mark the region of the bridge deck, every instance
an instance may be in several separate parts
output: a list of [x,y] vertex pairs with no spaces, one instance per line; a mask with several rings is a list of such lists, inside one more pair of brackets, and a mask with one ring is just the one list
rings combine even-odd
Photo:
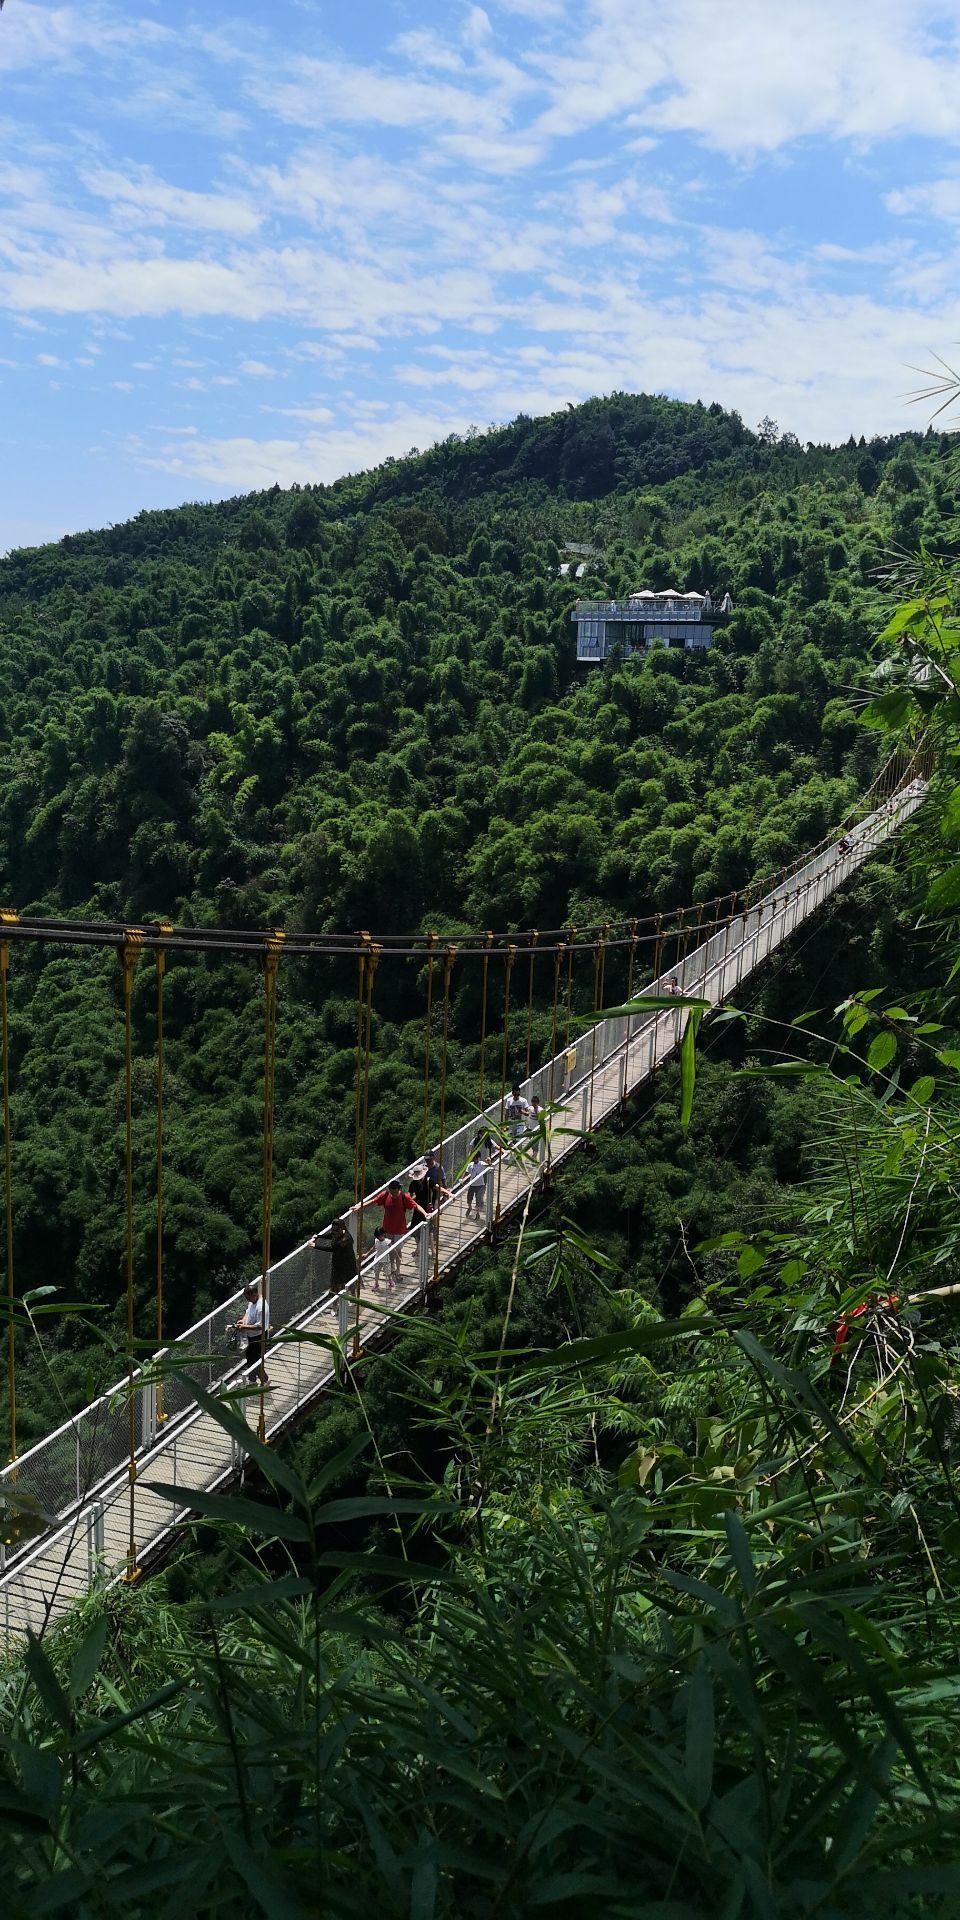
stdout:
[[[222,1484],[238,1469],[238,1455],[229,1438],[180,1381],[166,1380],[161,1390],[168,1418],[160,1417],[156,1384],[137,1382],[138,1416],[143,1437],[132,1491],[124,1455],[127,1430],[126,1390],[118,1387],[5,1472],[5,1492],[16,1497],[31,1496],[48,1512],[59,1491],[61,1509],[73,1502],[62,1521],[0,1569],[0,1624],[8,1637],[42,1629],[96,1582],[121,1579],[126,1564],[132,1518],[137,1562],[155,1552],[188,1508],[190,1491]],[[435,1268],[425,1229],[403,1242],[401,1281],[389,1294],[374,1291],[369,1254],[362,1264],[358,1310],[355,1289],[335,1297],[318,1280],[317,1257],[307,1244],[270,1272],[275,1334],[268,1356],[269,1385],[264,1394],[266,1431],[277,1435],[332,1382],[339,1350],[367,1347],[381,1336],[387,1322],[419,1307],[434,1273],[445,1274],[487,1239],[498,1201],[501,1217],[518,1208],[545,1171],[529,1142],[490,1171],[484,1217],[467,1218],[465,1183],[461,1182],[439,1215],[439,1260]],[[887,840],[921,804],[927,787],[917,778],[854,829],[849,852],[831,847],[804,865],[778,894],[770,894],[691,951],[673,972],[683,993],[721,1004]],[[679,1009],[607,1020],[578,1040],[573,1065],[567,1052],[538,1071],[523,1089],[552,1103],[550,1160],[556,1167],[677,1049],[687,1016]],[[239,1385],[243,1370],[218,1352],[229,1303],[167,1351],[197,1369],[202,1385]],[[446,1165],[459,1171],[486,1122],[499,1119],[499,1105],[473,1117],[445,1142]],[[152,1481],[174,1483],[184,1495],[180,1509],[150,1489]],[[247,1421],[256,1427],[259,1395],[244,1401]],[[642,995],[663,986],[662,979],[638,990]]]

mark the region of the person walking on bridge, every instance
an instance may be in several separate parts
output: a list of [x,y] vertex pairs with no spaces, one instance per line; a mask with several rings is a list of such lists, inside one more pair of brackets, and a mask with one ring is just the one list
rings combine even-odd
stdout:
[[[426,1162],[422,1159],[413,1168],[408,1181],[409,1190],[425,1218],[430,1215],[432,1203],[431,1188],[427,1178]],[[420,1222],[415,1222],[410,1242],[410,1259],[415,1266],[418,1262],[421,1237],[424,1229]]]
[[516,1082],[512,1089],[511,1095],[504,1108],[504,1118],[508,1126],[511,1143],[516,1144],[527,1129],[533,1114],[533,1108],[529,1100],[522,1094],[520,1084]]
[[445,1171],[435,1151],[431,1149],[426,1152],[424,1177],[429,1197],[430,1227],[431,1241],[436,1247],[439,1231],[439,1211],[443,1200],[452,1198],[452,1189],[446,1185]]
[[359,1271],[356,1247],[346,1218],[341,1218],[333,1223],[331,1254],[331,1286],[335,1295],[355,1281]]
[[401,1258],[400,1243],[408,1230],[407,1214],[412,1211],[427,1219],[429,1214],[412,1192],[404,1191],[398,1179],[393,1179],[383,1191],[374,1197],[374,1204],[383,1206],[382,1228],[388,1236],[391,1244],[390,1264],[394,1279],[399,1279]]
[[478,1144],[467,1171],[467,1183],[465,1217],[469,1220],[474,1210],[478,1219],[485,1213],[485,1207],[489,1168],[489,1162]]
[[245,1342],[245,1365],[248,1370],[258,1369],[261,1384],[265,1386],[269,1383],[263,1362],[262,1350],[265,1336],[269,1326],[269,1308],[265,1310],[259,1281],[255,1281],[244,1287],[243,1294],[246,1305],[244,1313],[236,1325]]

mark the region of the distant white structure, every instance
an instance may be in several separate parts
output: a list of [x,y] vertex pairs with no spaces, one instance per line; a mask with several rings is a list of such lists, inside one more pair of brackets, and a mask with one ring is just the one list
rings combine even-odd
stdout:
[[605,660],[615,649],[625,656],[658,643],[698,652],[710,648],[714,623],[734,610],[729,592],[716,605],[708,590],[702,594],[669,588],[661,592],[640,589],[621,601],[578,600],[571,617],[577,624],[577,661],[594,662]]

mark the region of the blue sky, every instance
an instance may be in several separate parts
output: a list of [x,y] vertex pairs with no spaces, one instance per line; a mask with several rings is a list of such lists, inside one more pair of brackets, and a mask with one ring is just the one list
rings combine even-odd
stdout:
[[926,424],[903,400],[932,352],[951,357],[960,332],[960,9],[909,0],[419,0],[8,0],[0,20],[0,551],[165,504],[338,475],[458,431],[624,387],[737,406],[750,425],[768,412],[807,440]]

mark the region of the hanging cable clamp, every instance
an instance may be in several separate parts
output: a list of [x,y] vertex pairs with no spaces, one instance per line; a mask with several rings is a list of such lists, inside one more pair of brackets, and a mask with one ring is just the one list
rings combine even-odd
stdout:
[[122,968],[124,993],[127,997],[132,993],[133,977],[135,969],[141,955],[143,944],[143,935],[140,930],[127,928],[125,932],[124,939],[119,955]]
[[278,968],[284,941],[286,937],[282,930],[273,930],[266,943],[262,957],[262,964],[265,975],[271,980],[275,978]]
[[[157,972],[160,976],[165,972],[166,952],[164,945],[157,944],[154,950],[155,963]],[[165,938],[173,934],[174,928],[171,922],[165,920],[158,923],[155,931],[158,936]]]

